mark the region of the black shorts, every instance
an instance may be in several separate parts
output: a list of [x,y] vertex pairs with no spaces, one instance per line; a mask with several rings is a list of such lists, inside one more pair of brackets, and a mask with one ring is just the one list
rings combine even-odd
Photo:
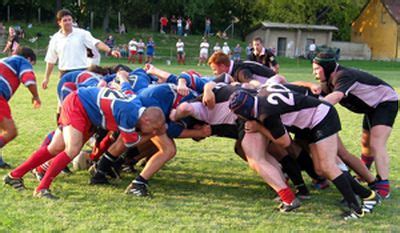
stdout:
[[364,115],[363,122],[363,129],[368,131],[373,127],[377,125],[383,125],[391,127],[393,126],[394,122],[398,112],[398,101],[392,101],[388,102],[385,102],[381,103],[371,112]]
[[238,127],[237,125],[227,124],[220,124],[216,125],[211,125],[212,135],[220,137],[232,138],[233,139],[238,139]]
[[237,139],[240,141],[242,141],[244,137],[246,132],[245,131],[245,125],[246,121],[242,119],[238,118],[236,121],[237,129]]
[[317,143],[317,142],[337,133],[341,130],[341,125],[339,117],[337,112],[335,108],[331,107],[324,119],[312,129],[290,130],[291,131],[295,134],[295,138],[300,140],[304,140],[308,142],[310,144]]

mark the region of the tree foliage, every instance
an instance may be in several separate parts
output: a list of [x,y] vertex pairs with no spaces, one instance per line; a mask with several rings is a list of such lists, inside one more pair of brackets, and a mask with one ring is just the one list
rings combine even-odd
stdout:
[[[325,24],[337,26],[340,30],[334,34],[334,39],[345,40],[350,39],[351,22],[359,13],[368,0],[320,0],[316,1],[310,0],[146,0],[58,0],[54,1],[38,0],[3,0],[1,6],[1,12],[5,12],[6,6],[12,6],[13,12],[20,11],[25,14],[14,15],[14,19],[22,19],[28,22],[36,19],[37,7],[47,12],[54,12],[62,7],[72,10],[80,25],[89,27],[90,21],[90,12],[94,12],[94,27],[101,27],[105,30],[117,28],[118,13],[120,13],[122,21],[127,26],[137,28],[147,28],[152,27],[155,31],[158,26],[158,20],[161,15],[169,17],[173,15],[192,18],[194,32],[201,33],[204,29],[204,17],[210,17],[212,21],[212,29],[214,33],[225,30],[236,17],[240,21],[234,24],[235,34],[243,37],[256,25],[263,21],[308,24]],[[52,17],[47,16],[46,20],[54,20],[54,13]],[[3,21],[5,16],[0,16]]]

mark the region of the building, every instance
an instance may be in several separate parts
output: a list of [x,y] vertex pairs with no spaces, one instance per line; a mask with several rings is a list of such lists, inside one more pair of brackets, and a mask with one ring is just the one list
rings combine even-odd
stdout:
[[262,22],[259,27],[246,36],[246,41],[252,41],[253,38],[260,37],[264,40],[264,47],[274,49],[278,56],[295,57],[307,55],[310,44],[323,45],[331,46],[333,32],[338,30],[336,26],[322,25],[290,24],[282,23]]
[[371,50],[372,59],[387,60],[400,60],[400,0],[370,0],[364,7],[356,19],[352,23],[352,29],[351,42],[366,43]]

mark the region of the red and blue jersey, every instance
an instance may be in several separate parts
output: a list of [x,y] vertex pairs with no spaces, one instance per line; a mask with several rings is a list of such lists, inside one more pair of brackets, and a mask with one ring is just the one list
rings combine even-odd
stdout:
[[78,96],[90,120],[94,126],[101,127],[110,131],[119,131],[126,146],[129,147],[135,145],[140,139],[140,135],[135,131],[135,127],[141,115],[145,109],[138,98],[133,95],[127,95],[119,91],[106,88],[99,88],[90,87],[86,88],[82,88],[78,89]]
[[178,84],[178,80],[181,79],[185,79],[187,87],[195,91],[200,94],[203,93],[204,88],[205,84],[211,81],[209,78],[202,77],[199,73],[193,70],[189,70],[183,72],[178,76],[173,75],[173,74],[168,77],[166,83],[171,83]]
[[188,95],[184,97],[178,94],[176,85],[168,83],[163,84],[150,86],[149,87],[140,91],[137,96],[145,107],[150,107],[152,106],[161,108],[164,114],[166,119],[169,119],[169,115],[171,110],[179,105],[179,103],[192,99],[196,98],[197,94],[193,91],[190,91]]
[[29,61],[25,58],[18,55],[13,55],[15,56],[8,57],[0,60],[0,95],[4,97],[8,101],[12,96],[15,92],[19,86],[21,82],[26,86],[32,85],[36,85],[36,78],[31,65]]
[[[152,76],[148,74],[147,74],[145,70],[141,68],[139,68],[129,73],[128,79],[132,89],[134,93],[138,93],[141,90],[146,88],[151,84],[157,83],[157,79]],[[105,77],[104,81],[109,82],[116,78],[116,74],[112,74]]]
[[57,87],[57,93],[60,103],[62,103],[66,96],[70,94],[72,92],[81,87],[96,87],[100,81],[101,77],[101,76],[95,73],[87,71],[72,71],[74,72],[69,72],[63,75],[60,80]]

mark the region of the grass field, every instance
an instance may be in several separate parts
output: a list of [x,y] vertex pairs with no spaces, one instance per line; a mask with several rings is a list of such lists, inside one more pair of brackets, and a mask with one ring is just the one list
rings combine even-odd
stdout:
[[[107,231],[111,232],[144,231],[152,232],[163,231],[188,232],[223,231],[254,231],[259,232],[280,231],[355,231],[359,232],[372,231],[400,232],[400,210],[400,164],[398,140],[400,136],[399,123],[394,128],[388,144],[391,160],[392,197],[376,208],[374,213],[358,221],[345,222],[339,218],[341,211],[338,205],[340,197],[338,191],[332,187],[322,191],[312,190],[312,200],[302,202],[302,207],[294,213],[282,214],[273,210],[277,203],[273,202],[274,193],[267,189],[259,177],[246,166],[233,152],[233,140],[212,137],[198,143],[191,140],[177,140],[178,153],[149,183],[154,199],[143,199],[125,195],[123,191],[132,179],[133,175],[125,175],[120,182],[112,186],[88,186],[89,174],[84,171],[79,171],[70,176],[59,176],[52,186],[52,191],[62,199],[55,201],[35,199],[31,195],[38,182],[28,173],[24,179],[29,191],[19,193],[7,187],[0,187],[0,232],[17,232],[58,231],[82,232]],[[56,76],[53,75],[49,91],[40,90],[43,106],[38,110],[32,110],[28,91],[22,86],[11,101],[13,115],[19,130],[19,136],[3,149],[6,160],[13,165],[18,165],[37,148],[46,133],[55,127],[56,94],[55,96]],[[359,139],[361,132],[361,117],[338,106],[342,122],[341,136],[349,150],[355,154],[359,154]],[[400,63],[378,62],[344,62],[343,64],[361,68],[379,76],[394,86],[400,93]],[[281,73],[291,80],[312,80],[311,67],[308,61],[281,59]],[[204,74],[211,74],[207,67],[197,67],[193,64],[185,66],[168,66],[160,63],[155,65],[174,73],[186,69],[193,68]],[[34,67],[40,83],[44,75],[44,63],[40,62]],[[0,170],[0,176],[5,175],[7,171]],[[307,185],[311,180],[305,176]],[[107,64],[116,60],[106,60]]]

